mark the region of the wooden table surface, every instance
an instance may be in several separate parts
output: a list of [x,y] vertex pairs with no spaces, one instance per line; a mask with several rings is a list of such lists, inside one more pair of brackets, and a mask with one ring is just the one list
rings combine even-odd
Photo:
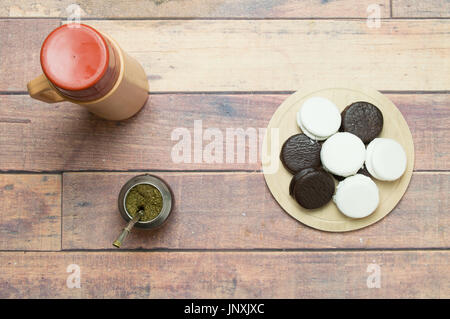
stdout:
[[[42,41],[50,31],[66,20],[66,8],[73,0],[2,0],[0,14],[0,298],[133,298],[208,298],[212,297],[251,298],[387,297],[450,298],[450,218],[449,214],[450,160],[450,0],[386,0],[295,1],[289,0],[97,1],[77,0],[83,11],[82,21],[107,33],[144,66],[150,83],[150,95],[146,106],[137,116],[120,123],[104,121],[71,103],[47,104],[29,98],[25,84],[40,73],[39,52]],[[416,160],[412,180],[404,197],[392,213],[379,222],[362,230],[345,233],[325,233],[305,226],[290,217],[276,204],[266,187],[259,163],[174,163],[170,155],[175,142],[170,137],[174,129],[183,127],[193,132],[194,120],[202,120],[203,128],[264,128],[280,103],[298,88],[321,79],[336,81],[353,81],[380,90],[398,106],[408,123],[414,139]],[[163,177],[173,189],[176,208],[165,227],[152,233],[139,230],[132,233],[121,250],[113,249],[111,242],[125,224],[118,213],[116,203],[119,189],[128,178],[146,172]],[[369,28],[367,24],[368,8],[372,4],[379,5],[382,20],[379,28]],[[74,264],[79,266],[81,288],[70,288],[66,282]],[[369,288],[368,281],[375,266],[381,277],[381,288]]]

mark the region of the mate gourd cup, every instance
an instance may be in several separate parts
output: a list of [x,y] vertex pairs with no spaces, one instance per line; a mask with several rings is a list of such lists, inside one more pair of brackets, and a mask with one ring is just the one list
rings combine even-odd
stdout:
[[134,177],[127,182],[122,188],[119,194],[118,203],[119,212],[128,223],[132,218],[126,207],[126,201],[128,193],[136,186],[142,184],[147,184],[156,188],[160,193],[162,197],[162,202],[163,202],[161,210],[157,216],[153,219],[148,221],[138,221],[135,225],[136,227],[148,229],[154,229],[160,227],[167,219],[172,209],[173,203],[173,197],[170,189],[164,181],[155,176],[146,174]]
[[91,112],[107,120],[123,120],[129,118],[138,112],[144,105],[148,97],[148,82],[147,77],[142,67],[138,62],[123,51],[113,39],[89,26],[82,24],[66,24],[52,31],[43,43],[40,56],[41,64],[44,73],[28,83],[28,91],[31,97],[49,103],[68,101],[85,107]]

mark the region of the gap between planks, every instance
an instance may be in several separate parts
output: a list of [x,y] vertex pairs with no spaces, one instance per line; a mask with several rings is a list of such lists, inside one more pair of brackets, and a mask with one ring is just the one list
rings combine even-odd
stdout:
[[[151,95],[216,95],[281,95],[292,94],[297,91],[285,90],[287,91],[279,90],[277,91],[159,91],[155,92],[149,91],[148,94]],[[438,94],[450,94],[450,90],[379,90],[380,93],[385,94],[402,94],[406,95],[413,94],[419,95]],[[0,95],[6,95],[27,96],[29,92],[25,91],[0,91]]]
[[429,247],[417,248],[413,247],[407,248],[391,248],[387,247],[385,248],[305,248],[288,248],[284,249],[272,248],[245,248],[239,249],[235,248],[231,249],[217,249],[209,248],[201,249],[195,248],[196,249],[163,248],[153,248],[149,249],[131,248],[118,248],[102,249],[71,249],[49,250],[37,250],[33,249],[27,250],[0,250],[0,253],[90,253],[92,254],[101,252],[134,253],[150,253],[154,252],[183,253],[250,253],[254,252],[263,253],[302,253],[345,252],[355,252],[359,253],[370,252],[420,252],[424,251],[437,252],[445,252],[450,251],[450,247]]
[[[367,18],[359,17],[98,17],[92,16],[94,17],[83,17],[81,21],[90,21],[94,20],[103,21],[166,21],[170,20],[179,21],[189,21],[193,20],[208,21],[257,21],[261,20],[282,21],[320,20],[337,21],[347,20],[358,21],[362,21],[367,20]],[[65,17],[51,17],[39,16],[15,17],[1,16],[0,20],[59,20],[61,24],[65,23]],[[450,19],[450,17],[441,17],[437,16],[433,17],[395,17],[391,16],[386,18],[380,18],[381,21],[398,20],[445,20]]]
[[[227,169],[219,170],[221,169],[213,170],[148,170],[138,169],[136,170],[80,170],[48,171],[24,171],[8,170],[0,171],[0,175],[52,175],[75,174],[105,174],[112,173],[117,174],[124,173],[122,174],[137,173],[162,173],[185,174],[237,174],[246,173],[263,174],[263,170],[251,170],[239,169],[233,170]],[[436,175],[443,174],[445,175],[450,173],[450,170],[412,170],[416,174],[432,174]]]

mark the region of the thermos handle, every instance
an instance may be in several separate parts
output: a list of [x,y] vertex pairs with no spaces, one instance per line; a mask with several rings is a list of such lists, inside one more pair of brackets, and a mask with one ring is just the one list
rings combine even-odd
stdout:
[[43,73],[41,75],[30,81],[27,85],[28,91],[30,96],[35,99],[45,102],[50,103],[54,103],[64,101],[65,99],[55,91],[55,90],[50,84],[48,80]]

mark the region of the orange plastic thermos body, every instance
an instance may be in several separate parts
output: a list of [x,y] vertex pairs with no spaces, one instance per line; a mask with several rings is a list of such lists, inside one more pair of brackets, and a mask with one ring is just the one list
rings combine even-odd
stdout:
[[57,28],[49,34],[42,45],[40,57],[43,74],[28,83],[28,91],[31,97],[49,103],[69,101],[83,106],[96,115],[109,120],[124,120],[136,114],[144,105],[148,97],[148,82],[147,77],[141,65],[123,51],[113,39],[89,26],[82,24],[67,24]]

